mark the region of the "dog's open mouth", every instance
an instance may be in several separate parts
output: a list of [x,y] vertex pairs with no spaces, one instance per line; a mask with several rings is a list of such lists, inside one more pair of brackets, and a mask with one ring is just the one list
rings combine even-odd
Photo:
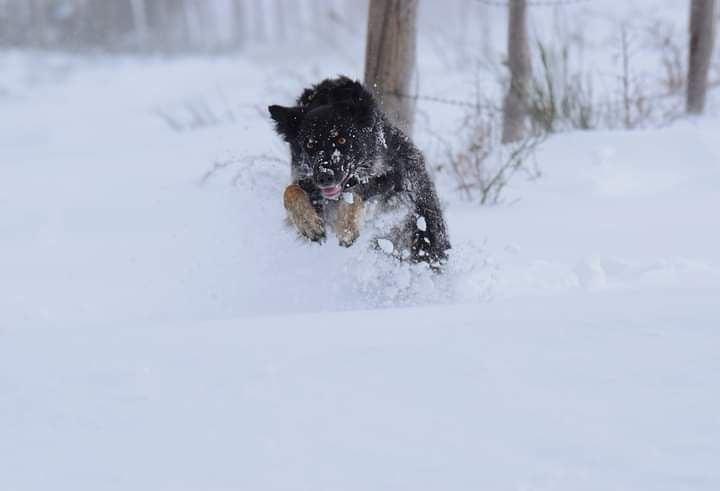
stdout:
[[350,172],[340,183],[332,186],[319,188],[323,198],[331,200],[336,200],[346,191],[357,184],[357,178]]
[[342,184],[338,184],[328,187],[320,188],[322,196],[326,199],[334,200],[339,198],[343,191],[343,187]]

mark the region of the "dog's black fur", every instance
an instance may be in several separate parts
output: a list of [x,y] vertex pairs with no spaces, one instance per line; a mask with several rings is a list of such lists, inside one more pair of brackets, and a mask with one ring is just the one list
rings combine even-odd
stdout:
[[405,207],[408,211],[402,222],[384,237],[393,243],[395,253],[400,257],[407,257],[416,262],[427,262],[434,268],[440,267],[447,259],[447,252],[450,248],[446,227],[434,185],[427,172],[422,154],[402,131],[390,123],[381,111],[371,95],[361,84],[346,77],[325,80],[303,92],[295,107],[270,106],[269,110],[277,131],[289,144],[291,155],[291,172],[293,183],[299,184],[307,194],[321,217],[333,202],[323,197],[322,190],[342,188],[361,197],[364,202],[377,201],[385,211]]

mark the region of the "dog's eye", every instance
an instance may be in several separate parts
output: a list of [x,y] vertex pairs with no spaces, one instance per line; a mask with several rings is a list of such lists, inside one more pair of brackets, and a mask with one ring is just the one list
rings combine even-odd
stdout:
[[346,138],[344,137],[338,137],[336,141],[338,145],[345,145],[347,142]]

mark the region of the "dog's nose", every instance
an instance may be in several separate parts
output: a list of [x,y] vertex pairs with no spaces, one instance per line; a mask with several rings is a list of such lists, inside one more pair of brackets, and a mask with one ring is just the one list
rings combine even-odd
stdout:
[[332,186],[335,182],[335,177],[333,171],[325,170],[318,173],[315,179],[317,184],[321,187],[327,187]]

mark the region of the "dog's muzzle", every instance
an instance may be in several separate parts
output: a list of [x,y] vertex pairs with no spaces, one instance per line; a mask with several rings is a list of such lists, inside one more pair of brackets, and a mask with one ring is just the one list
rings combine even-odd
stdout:
[[358,178],[349,171],[339,182],[335,177],[335,173],[329,170],[324,170],[314,175],[315,182],[321,193],[324,198],[332,200],[339,199],[343,192],[347,191],[359,183]]

